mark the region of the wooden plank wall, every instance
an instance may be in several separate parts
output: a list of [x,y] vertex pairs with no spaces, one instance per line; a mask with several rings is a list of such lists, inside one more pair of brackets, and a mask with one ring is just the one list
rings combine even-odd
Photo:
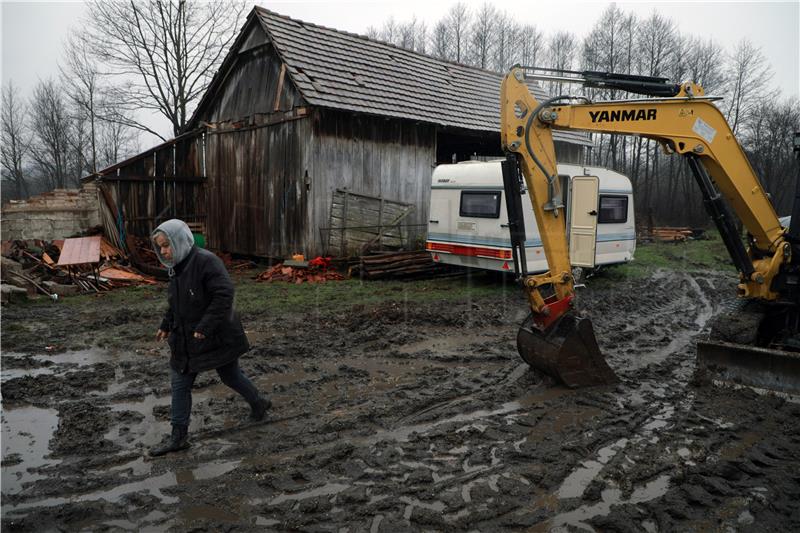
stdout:
[[205,200],[202,179],[202,134],[194,137],[184,138],[145,153],[128,164],[102,178],[103,185],[111,194],[117,208],[121,209],[127,233],[146,237],[162,222],[171,218],[179,218],[193,222],[205,222]]
[[426,231],[430,197],[430,183],[436,152],[436,126],[427,124],[326,110],[316,108],[312,115],[313,128],[308,170],[311,187],[308,225],[306,229],[307,255],[314,255],[324,250],[327,238],[319,229],[329,227],[332,197],[336,189],[347,189],[354,193],[387,198],[416,206],[414,212],[406,219],[411,245],[422,245]]
[[308,119],[298,119],[272,125],[220,133],[208,132],[208,180],[206,186],[209,246],[221,250],[250,255],[281,258],[305,250],[304,234],[307,218],[307,191],[304,181],[304,147],[307,142],[310,124]]
[[400,249],[408,245],[408,232],[404,221],[415,210],[413,205],[397,202],[387,199],[362,195],[339,189],[332,195],[331,217],[329,225],[327,254],[342,256],[358,256],[369,250],[390,249]]

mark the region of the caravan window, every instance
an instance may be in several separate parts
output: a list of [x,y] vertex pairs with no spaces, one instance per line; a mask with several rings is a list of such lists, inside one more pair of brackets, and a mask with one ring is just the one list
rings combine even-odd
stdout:
[[600,195],[599,202],[599,212],[598,223],[623,223],[627,221],[628,203],[628,196],[614,196]]
[[460,212],[460,216],[465,217],[494,218],[499,218],[500,214],[501,191],[462,191],[461,195]]

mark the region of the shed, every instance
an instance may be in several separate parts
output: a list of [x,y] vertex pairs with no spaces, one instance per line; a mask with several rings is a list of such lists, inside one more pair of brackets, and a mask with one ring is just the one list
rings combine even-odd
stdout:
[[[435,165],[473,158],[501,156],[499,136],[499,91],[502,74],[441,60],[361,36],[289,18],[256,6],[250,13],[240,33],[181,136],[98,173],[112,212],[105,218],[117,220],[119,229],[146,236],[162,220],[175,216],[204,225],[210,248],[263,257],[282,257],[299,252],[311,257],[328,251],[331,228],[345,223],[332,208],[337,193],[347,192],[379,202],[413,206],[401,223],[405,243],[423,242],[428,215],[430,178]],[[582,163],[584,147],[591,145],[584,134],[557,132],[555,138],[560,161]],[[537,86],[538,97],[546,96]]]

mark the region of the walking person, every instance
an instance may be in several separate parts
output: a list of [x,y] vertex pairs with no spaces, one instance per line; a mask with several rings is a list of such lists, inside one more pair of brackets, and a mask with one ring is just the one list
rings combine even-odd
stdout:
[[234,286],[221,260],[214,254],[195,245],[193,234],[185,222],[173,218],[161,224],[151,235],[153,246],[161,263],[168,268],[170,279],[168,291],[168,309],[156,335],[158,341],[167,340],[171,351],[170,363],[172,396],[171,405],[172,432],[162,443],[150,449],[150,456],[158,456],[189,448],[188,431],[192,401],[191,388],[199,372],[215,369],[223,382],[242,396],[251,406],[250,420],[261,421],[272,404],[270,400],[261,396],[251,381],[244,376],[238,364],[238,358],[250,348],[240,320],[233,308]]

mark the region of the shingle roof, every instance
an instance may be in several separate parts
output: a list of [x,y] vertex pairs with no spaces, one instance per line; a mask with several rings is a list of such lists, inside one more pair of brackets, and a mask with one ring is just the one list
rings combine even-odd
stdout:
[[[311,105],[355,112],[421,121],[445,126],[484,131],[499,131],[499,90],[503,75],[490,71],[446,61],[361,36],[293,19],[257,6],[250,15],[257,17],[286,66],[291,79],[305,100]],[[556,140],[590,145],[587,135],[577,132],[554,132]],[[547,97],[541,89],[534,89],[538,99]]]

